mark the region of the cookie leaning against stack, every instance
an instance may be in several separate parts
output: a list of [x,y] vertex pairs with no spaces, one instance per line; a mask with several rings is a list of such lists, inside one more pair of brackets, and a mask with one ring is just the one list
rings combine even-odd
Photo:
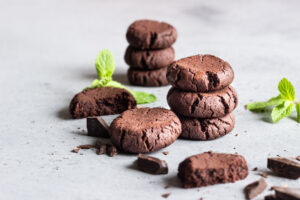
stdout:
[[129,81],[132,85],[147,86],[161,86],[169,84],[166,77],[167,68],[174,60],[175,55],[174,50],[171,46],[177,39],[177,33],[175,28],[169,24],[162,22],[155,21],[151,20],[137,20],[129,26],[126,35],[127,40],[130,44],[127,49],[125,55],[125,61],[130,67],[127,73]]
[[235,123],[235,119],[232,111],[236,108],[238,101],[237,95],[233,87],[230,85],[234,77],[234,73],[231,67],[228,63],[217,57],[210,55],[197,55],[185,58],[184,58],[174,62],[169,66],[167,73],[167,78],[169,82],[173,87],[168,91],[167,100],[170,107],[180,118],[182,125],[182,130],[181,137],[184,138],[196,140],[209,140],[218,138],[230,132],[233,128]]

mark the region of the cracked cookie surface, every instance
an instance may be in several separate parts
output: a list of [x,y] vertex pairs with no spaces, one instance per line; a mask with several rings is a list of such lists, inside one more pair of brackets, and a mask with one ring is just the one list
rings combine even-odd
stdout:
[[139,70],[131,68],[128,69],[127,76],[129,81],[132,85],[143,86],[162,86],[169,85],[169,84],[166,77],[167,67],[162,68],[153,70]]
[[172,63],[168,68],[167,74],[167,78],[170,84],[175,87],[185,91],[198,92],[207,92],[212,91],[219,90],[226,87],[231,84],[234,78],[234,74],[233,70],[229,64],[225,61],[215,56],[211,55],[195,55],[178,60]]
[[206,119],[196,118],[192,118],[181,116],[179,116],[182,126],[182,132],[180,136],[182,138],[194,140],[210,140],[218,138],[223,136],[231,132],[234,127],[235,122],[235,118],[233,113],[230,113],[226,115],[226,116],[218,118],[210,118]]
[[135,108],[124,112],[118,117],[113,121],[110,127],[111,141],[115,145],[121,150],[125,152],[134,153],[145,153],[155,151],[170,145],[178,138],[181,132],[181,125],[180,121],[176,115],[172,111],[162,108]]
[[220,90],[207,93],[193,92],[188,92],[179,90],[173,87],[170,89],[167,95],[167,100],[170,107],[174,112],[187,117],[206,118],[211,118],[222,117],[233,111],[236,107],[238,103],[238,100],[236,92],[232,86],[229,86]]
[[125,58],[125,62],[131,67],[137,69],[143,69],[147,70],[148,69],[157,69],[167,67],[174,61],[175,53],[173,48],[171,47],[165,49],[153,50],[139,50],[131,46],[128,46],[124,58]]
[[169,24],[164,22],[161,22],[153,20],[137,20],[130,25],[127,31],[126,36],[128,43],[138,49],[161,49],[169,47],[176,41],[177,37],[177,32],[175,28]]

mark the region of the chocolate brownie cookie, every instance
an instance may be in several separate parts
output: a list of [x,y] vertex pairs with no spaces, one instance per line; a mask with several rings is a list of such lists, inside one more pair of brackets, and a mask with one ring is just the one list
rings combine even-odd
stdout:
[[129,81],[132,85],[145,86],[164,86],[169,84],[166,77],[167,67],[162,68],[153,70],[138,70],[131,68],[128,69],[127,76]]
[[91,116],[99,116],[104,115],[117,114],[122,112],[128,109],[135,108],[136,106],[136,101],[131,93],[124,89],[119,88],[107,87],[97,88],[91,89],[81,92],[74,96],[70,104],[69,110],[73,118],[79,119],[80,118],[85,118]]
[[138,49],[161,49],[169,47],[176,41],[177,37],[177,32],[175,28],[169,24],[166,23],[153,20],[137,20],[129,26],[129,27],[126,34],[127,41],[134,47]]
[[167,78],[171,85],[175,87],[185,91],[198,92],[205,92],[217,90],[224,88],[229,85],[230,85],[234,78],[234,74],[233,70],[229,64],[221,59],[212,55],[197,55],[181,59],[172,63],[168,69]]
[[166,67],[170,65],[174,60],[175,54],[174,49],[171,47],[165,49],[153,50],[138,50],[131,46],[128,46],[128,47],[125,54],[125,60],[127,64],[136,69],[156,69]]
[[180,134],[181,130],[181,125],[180,121],[176,115],[172,111],[162,108],[136,108],[124,112],[118,117],[113,121],[110,127],[111,139],[112,143],[118,147],[121,151],[132,153],[145,153],[155,151],[165,147],[173,143],[177,139]]
[[233,113],[230,113],[226,115],[226,116],[218,118],[208,118],[204,119],[198,118],[192,118],[181,116],[179,116],[182,126],[182,132],[180,136],[180,137],[188,139],[197,140],[210,140],[218,138],[225,135],[230,132],[231,132],[234,127],[235,121],[235,119]]
[[246,178],[248,174],[248,168],[247,163],[243,156],[235,154],[215,153],[211,153],[207,152],[189,157],[179,164],[178,172],[179,170],[178,177],[182,182],[184,188],[198,187],[223,183],[234,182]]
[[237,105],[238,101],[237,95],[233,87],[229,86],[226,88],[208,93],[201,93],[187,92],[179,90],[173,87],[168,91],[167,100],[169,105],[173,111],[181,115],[188,117],[205,118],[209,118],[222,117],[233,111]]

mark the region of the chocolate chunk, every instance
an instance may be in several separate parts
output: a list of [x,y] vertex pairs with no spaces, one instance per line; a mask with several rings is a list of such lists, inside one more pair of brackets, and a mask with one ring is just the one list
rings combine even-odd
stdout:
[[184,188],[188,188],[205,186],[210,185],[221,183],[225,183],[232,182],[246,178],[248,174],[248,168],[247,163],[243,156],[234,154],[214,153],[208,153],[208,152],[189,157],[179,164],[178,172],[178,176],[181,180]]
[[262,177],[261,179],[250,184],[245,187],[244,190],[245,194],[247,199],[252,199],[254,198],[263,192],[267,186],[267,185],[264,179]]
[[138,157],[138,162],[137,160],[138,168],[139,170],[152,174],[167,174],[168,172],[168,166],[166,162],[167,161],[161,160],[159,159],[154,157],[148,156],[141,154]]
[[87,124],[88,136],[99,137],[109,137],[109,127],[105,121],[100,117],[88,117],[87,120]]
[[267,167],[273,171],[276,174],[280,176],[292,179],[298,179],[300,176],[300,162],[295,159],[290,159],[282,157],[277,157],[273,158],[268,158],[268,160]]
[[70,104],[70,112],[73,118],[77,119],[92,116],[98,116],[105,115],[118,114],[128,109],[136,108],[136,101],[131,93],[124,89],[118,88],[108,87],[104,87],[100,88],[89,89],[79,93],[75,95]]
[[107,154],[108,155],[111,157],[115,157],[114,156],[118,155],[118,150],[115,146],[111,145],[107,145],[107,150],[106,148]]
[[168,198],[169,197],[171,193],[165,193],[167,194],[163,194],[162,197],[164,198]]
[[273,187],[273,190],[275,190],[275,195],[277,200],[300,200],[300,188],[294,188],[278,187]]

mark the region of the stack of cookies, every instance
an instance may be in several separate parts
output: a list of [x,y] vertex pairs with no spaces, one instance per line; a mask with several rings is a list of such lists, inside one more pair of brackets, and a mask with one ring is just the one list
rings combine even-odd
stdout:
[[132,85],[145,86],[161,86],[169,84],[166,77],[167,68],[174,60],[175,55],[174,50],[171,45],[176,41],[177,37],[177,33],[175,28],[169,24],[162,22],[155,21],[151,20],[138,20],[130,25],[127,31],[126,38],[130,45],[128,47],[125,54],[125,61],[130,67],[127,73],[129,81]]
[[197,55],[181,59],[172,63],[168,69],[167,74],[167,78],[169,82],[173,87],[168,91],[167,100],[170,108],[177,114],[181,121],[182,125],[182,130],[181,137],[184,138],[196,140],[211,140],[225,135],[233,129],[235,121],[232,111],[236,108],[238,101],[237,95],[233,87],[230,85],[234,77],[234,73],[231,67],[228,63],[217,57],[210,55]]

